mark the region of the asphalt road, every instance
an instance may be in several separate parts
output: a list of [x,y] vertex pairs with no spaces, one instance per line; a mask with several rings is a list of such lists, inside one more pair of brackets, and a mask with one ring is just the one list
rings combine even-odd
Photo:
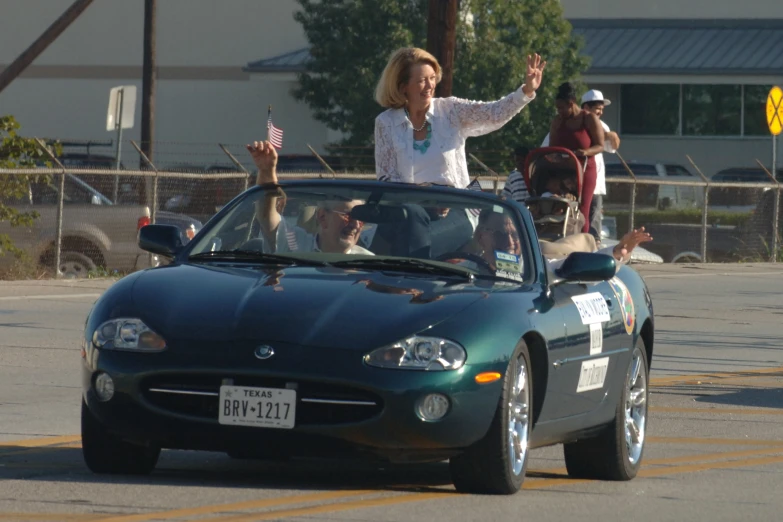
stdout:
[[444,465],[381,468],[353,463],[300,462],[281,464],[233,460],[222,454],[164,451],[154,474],[148,477],[94,476],[82,464],[79,433],[79,340],[88,309],[111,281],[0,283],[0,521],[115,521],[196,520],[202,521],[317,520],[454,522],[476,520],[683,521],[781,520],[783,475],[783,349],[780,342],[783,284],[783,265],[751,265],[672,265],[640,267],[651,289],[656,313],[656,337],[648,444],[640,477],[625,483],[572,480],[565,475],[561,446],[534,450],[523,492],[510,497],[456,495]]

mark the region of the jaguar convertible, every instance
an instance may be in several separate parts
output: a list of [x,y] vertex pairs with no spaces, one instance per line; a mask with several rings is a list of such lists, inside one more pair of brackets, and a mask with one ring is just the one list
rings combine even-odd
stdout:
[[133,273],[116,282],[95,302],[86,321],[83,342],[82,448],[86,465],[95,473],[144,474],[153,472],[162,448],[225,452],[234,458],[356,458],[398,462],[449,462],[453,484],[461,492],[511,494],[521,489],[531,448],[562,443],[569,475],[610,480],[632,480],[641,464],[645,442],[649,365],[653,354],[654,320],[650,295],[639,273],[606,254],[575,252],[560,260],[543,257],[534,221],[525,206],[490,194],[449,188],[354,180],[298,180],[250,188],[232,200],[185,246],[176,227],[151,224],[140,229],[138,241],[142,249],[171,260],[167,265]]

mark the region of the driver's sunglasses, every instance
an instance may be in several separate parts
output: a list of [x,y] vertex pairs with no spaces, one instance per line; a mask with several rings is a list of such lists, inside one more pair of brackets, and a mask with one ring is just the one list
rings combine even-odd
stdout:
[[512,243],[520,243],[520,238],[519,234],[515,231],[504,231],[496,230],[486,227],[482,227],[487,231],[493,233],[493,238],[496,243],[502,244],[506,241],[510,241]]
[[346,212],[335,210],[329,210],[329,211],[339,215],[346,224],[350,223],[352,220],[357,222],[360,226],[364,226],[364,222],[360,220],[353,218],[350,214],[350,212]]

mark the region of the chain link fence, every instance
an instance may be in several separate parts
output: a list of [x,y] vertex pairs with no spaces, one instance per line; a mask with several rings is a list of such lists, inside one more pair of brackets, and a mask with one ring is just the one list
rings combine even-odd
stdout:
[[[14,227],[7,221],[0,221],[0,234],[8,234],[16,247],[25,252],[24,262],[57,277],[87,277],[94,274],[126,273],[158,264],[160,260],[138,248],[137,231],[150,222],[178,226],[184,244],[188,242],[219,209],[255,182],[255,171],[245,150],[237,145],[214,145],[201,148],[193,162],[172,161],[160,168],[165,156],[156,152],[156,164],[147,161],[135,143],[128,144],[140,164],[117,169],[111,157],[98,160],[94,151],[90,152],[92,159],[63,155],[53,168],[19,169],[0,169],[0,176],[36,176],[23,198],[3,198],[5,206],[37,215],[33,227]],[[628,175],[607,177],[607,194],[604,198],[604,234],[616,239],[631,228],[645,226],[655,240],[643,246],[667,262],[720,262],[777,261],[781,253],[780,184],[771,180],[765,183],[713,182],[704,177],[680,179]],[[375,179],[374,171],[327,170],[315,156],[308,156],[321,168],[280,169],[280,179],[332,178]],[[475,175],[484,191],[500,194],[506,177],[493,174]],[[16,257],[7,252],[0,256],[0,271],[15,262]],[[198,148],[189,143],[190,152]],[[232,150],[243,152],[235,157]]]

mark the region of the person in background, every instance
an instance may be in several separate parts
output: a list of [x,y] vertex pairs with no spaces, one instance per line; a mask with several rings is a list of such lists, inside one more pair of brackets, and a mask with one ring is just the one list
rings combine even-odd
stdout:
[[[611,100],[605,99],[601,90],[591,89],[581,97],[582,109],[597,116],[604,131],[604,152],[615,153],[620,145],[620,139],[617,133],[610,130],[609,126],[601,119],[605,107],[611,105]],[[596,185],[590,210],[589,221],[591,225],[591,231],[600,242],[601,235],[603,214],[603,198],[606,194],[605,164],[602,152],[595,156],[596,170]]]
[[529,152],[529,148],[522,146],[517,146],[514,151],[514,155],[515,169],[510,172],[505,183],[504,188],[502,192],[502,196],[513,199],[518,202],[523,203],[529,196],[529,192],[523,176],[525,160]]
[[473,101],[455,97],[435,98],[435,89],[442,76],[441,68],[434,56],[420,48],[402,48],[392,54],[377,85],[375,99],[386,110],[375,118],[375,161],[377,179],[385,181],[421,184],[425,183],[466,188],[470,182],[464,143],[468,137],[480,136],[501,128],[534,99],[541,82],[546,62],[537,54],[528,57],[524,82],[518,89],[499,100],[490,102]]
[[553,119],[550,129],[550,145],[554,147],[561,147],[571,150],[580,162],[584,162],[583,182],[581,191],[580,210],[585,219],[582,231],[588,233],[590,229],[589,214],[596,183],[596,165],[594,156],[602,152],[604,147],[604,131],[597,116],[582,109],[577,105],[574,87],[570,82],[565,82],[559,86],[556,98],[557,116]]
[[[615,153],[620,145],[620,139],[618,134],[610,130],[609,126],[601,119],[604,107],[611,104],[610,100],[603,98],[602,92],[597,90],[590,90],[582,96],[582,109],[596,115],[604,131],[604,152]],[[591,229],[590,231],[600,243],[601,236],[603,213],[603,197],[606,193],[605,174],[605,164],[602,153],[595,155],[596,169],[596,186],[590,208],[589,220]],[[549,146],[550,134],[548,133],[542,143],[542,147]]]

